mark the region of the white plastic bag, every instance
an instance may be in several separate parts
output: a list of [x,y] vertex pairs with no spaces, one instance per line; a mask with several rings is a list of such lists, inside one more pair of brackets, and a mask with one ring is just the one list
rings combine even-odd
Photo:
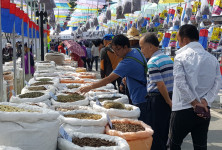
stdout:
[[115,136],[111,136],[103,134],[89,134],[79,133],[77,132],[69,135],[73,138],[77,137],[80,138],[90,137],[88,138],[98,138],[103,139],[114,142],[118,145],[117,146],[103,147],[105,146],[99,147],[81,147],[77,145],[62,138],[58,138],[58,148],[62,150],[130,150],[128,143],[123,139],[119,137]]
[[206,0],[201,0],[201,7],[200,11],[201,9],[201,14],[204,15],[209,15],[210,13],[209,4],[208,6],[208,1]]
[[164,29],[168,29],[168,27],[167,18],[164,19],[163,27]]
[[125,19],[125,16],[123,14],[123,7],[121,2],[119,0],[118,5],[116,9],[116,19]]
[[170,18],[168,24],[168,26],[169,28],[173,26],[173,22],[172,18]]
[[152,22],[155,23],[159,23],[159,15],[156,11],[155,17],[154,15]]
[[0,103],[0,105],[7,105],[17,107],[34,111],[39,111],[37,112],[4,112],[0,111],[0,145],[10,146],[14,147],[18,147],[24,150],[55,150],[57,146],[57,140],[60,123],[58,119],[59,115],[59,113],[48,109],[44,109],[36,106],[32,106],[24,104],[2,103]]
[[192,16],[192,10],[191,3],[189,1],[187,4],[186,12],[185,12],[189,18],[190,17]]
[[189,20],[188,19],[188,15],[186,13],[183,20],[184,24],[188,24]]
[[196,22],[199,23],[201,21],[201,17],[200,12],[198,9],[196,16],[195,17]]
[[108,8],[106,12],[106,16],[107,20],[111,20],[111,10],[109,5]]
[[180,24],[180,20],[179,15],[177,15],[174,21],[174,26],[179,26]]
[[76,105],[70,106],[62,106],[64,105],[60,106],[58,105],[56,106],[51,106],[50,109],[57,111],[61,113],[61,112],[65,112],[77,110],[92,110],[92,107],[86,106],[80,106]]
[[132,8],[131,4],[132,4],[130,0],[126,0],[124,1],[123,10],[123,14],[127,14],[131,13],[131,8]]
[[131,4],[132,8],[131,9],[132,11],[133,14],[135,11],[141,11],[141,0],[132,0],[131,2],[132,6]]
[[92,90],[86,94],[89,94],[89,96],[93,96],[102,95],[111,94],[115,95],[113,94],[118,94],[119,93],[118,90],[112,89],[105,89],[101,90],[99,89],[96,89]]
[[131,107],[132,109],[133,110],[129,110],[113,109],[114,108],[107,109],[103,107],[104,103],[109,101],[105,101],[101,103],[102,105],[103,106],[96,105],[98,104],[93,104],[93,110],[100,112],[103,112],[109,115],[111,119],[124,118],[134,119],[138,119],[138,118],[140,115],[140,109],[137,107],[133,105],[127,104],[124,105],[127,107]]

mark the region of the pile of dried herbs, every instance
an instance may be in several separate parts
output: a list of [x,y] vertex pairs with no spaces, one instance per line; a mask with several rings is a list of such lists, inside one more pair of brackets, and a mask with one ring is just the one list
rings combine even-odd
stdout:
[[102,116],[97,114],[83,113],[79,113],[75,114],[68,114],[63,116],[65,117],[74,118],[83,119],[87,119],[98,120],[102,118]]
[[89,146],[90,147],[99,147],[104,146],[108,147],[112,146],[116,146],[116,143],[106,140],[98,138],[91,138],[87,137],[83,138],[78,138],[76,137],[72,139],[72,142],[77,145],[81,147]]
[[112,123],[112,129],[123,132],[132,132],[145,131],[145,128],[139,124],[135,124],[123,123]]
[[75,93],[72,94],[66,95],[61,95],[57,96],[57,101],[60,102],[65,102],[63,103],[69,102],[73,102],[81,100],[84,100],[85,98],[86,97],[79,94]]
[[104,108],[108,109],[112,108],[116,109],[129,110],[129,111],[132,110],[132,107],[127,107],[123,104],[118,102],[105,102],[103,106]]
[[43,81],[42,82],[38,82],[31,84],[31,86],[35,86],[44,85],[53,85],[53,82]]
[[27,93],[19,95],[19,98],[35,98],[40,97],[44,95],[44,93],[38,92],[29,92],[31,93]]
[[28,90],[33,91],[39,91],[48,90],[43,86],[39,86],[37,87],[29,87]]

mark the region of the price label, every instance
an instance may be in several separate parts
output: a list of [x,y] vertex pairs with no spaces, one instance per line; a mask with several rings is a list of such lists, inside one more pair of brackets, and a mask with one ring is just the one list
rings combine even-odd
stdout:
[[64,129],[63,127],[60,127],[59,132],[62,137],[63,138],[71,142],[72,142],[72,139]]
[[49,92],[50,96],[55,100],[57,100],[57,97],[51,92]]
[[12,90],[12,95],[15,96],[16,96],[15,92],[16,91]]
[[30,85],[26,80],[25,83],[27,86],[31,86]]
[[107,115],[107,119],[110,127],[112,130],[112,123],[110,118],[108,114]]

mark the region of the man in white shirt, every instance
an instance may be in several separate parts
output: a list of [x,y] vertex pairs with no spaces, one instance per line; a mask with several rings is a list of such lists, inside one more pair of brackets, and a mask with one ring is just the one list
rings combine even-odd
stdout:
[[220,71],[219,64],[216,58],[212,55],[206,51],[204,49],[201,44],[198,43],[199,38],[199,34],[197,28],[192,25],[183,25],[179,30],[177,34],[177,38],[179,43],[180,49],[176,52],[176,56],[174,60],[174,67],[173,71],[174,77],[174,83],[172,103],[172,111],[170,129],[169,135],[170,147],[171,150],[180,150],[183,139],[188,135],[186,134],[191,133],[192,138],[193,142],[194,150],[207,150],[207,137],[208,129],[210,121],[210,117],[209,113],[211,105],[218,93],[221,86],[221,76]]

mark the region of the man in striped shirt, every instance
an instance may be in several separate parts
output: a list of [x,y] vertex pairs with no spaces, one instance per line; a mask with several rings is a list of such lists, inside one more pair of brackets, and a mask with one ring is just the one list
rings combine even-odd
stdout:
[[149,108],[148,113],[148,121],[147,121],[154,131],[153,139],[152,150],[166,150],[167,148],[166,146],[168,138],[169,127],[169,123],[171,112],[172,103],[171,98],[172,98],[173,82],[173,62],[169,56],[165,55],[162,51],[158,49],[159,45],[159,41],[155,35],[156,34],[148,33],[140,39],[140,44],[141,50],[145,57],[149,59],[148,64],[147,62],[148,68],[148,80],[147,89],[148,93],[147,96]]

